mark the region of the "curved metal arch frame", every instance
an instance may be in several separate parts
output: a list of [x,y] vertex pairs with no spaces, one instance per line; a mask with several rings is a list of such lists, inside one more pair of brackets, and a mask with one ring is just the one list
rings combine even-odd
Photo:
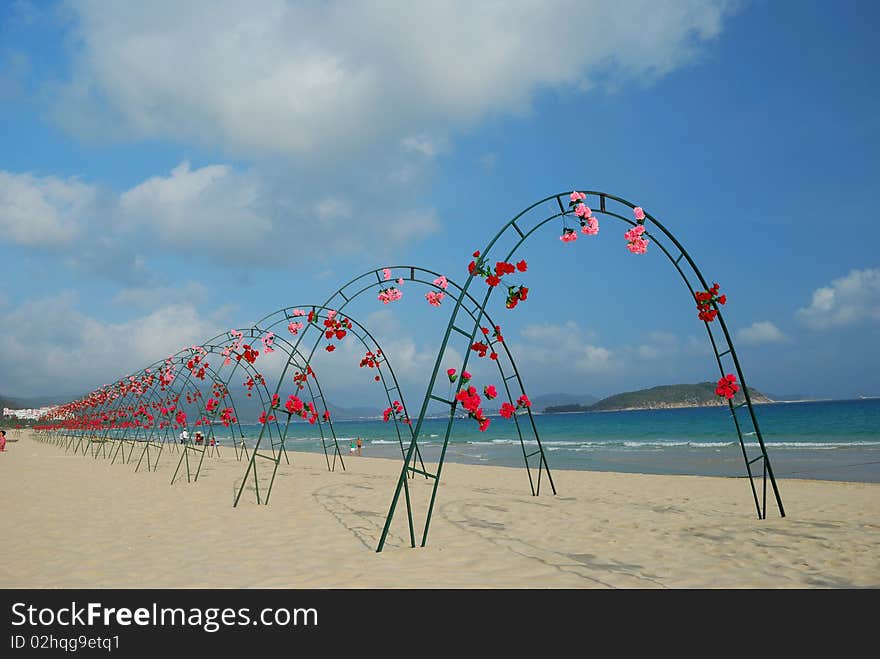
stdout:
[[[122,391],[122,384],[134,377],[140,377],[146,369],[126,375],[105,388],[109,398],[93,413],[96,415],[107,414],[115,411],[131,397],[132,391]],[[104,458],[112,457],[111,464],[115,463],[115,459],[127,435],[127,429],[123,429],[122,436],[116,435],[110,437],[111,430],[115,430],[115,418],[106,426],[102,427],[103,432],[98,442],[99,446],[94,449],[93,456],[96,460],[100,453]],[[75,452],[79,453],[79,447],[82,446],[82,455],[88,454],[88,445],[81,444],[90,431],[83,429]],[[114,448],[110,450],[112,456],[108,456],[106,445],[109,440]],[[97,441],[97,431],[92,431],[93,437]],[[123,464],[125,460],[125,455],[123,449]],[[135,444],[132,443],[132,451]],[[116,413],[116,418],[120,417]],[[116,392],[117,388],[121,391]]]
[[[453,295],[448,289],[442,289],[434,284],[433,280],[421,279],[416,274],[437,278],[444,275],[429,269],[411,265],[387,266],[392,272],[397,271],[398,277],[393,276],[386,281],[380,274],[386,267],[373,268],[354,278],[331,295],[320,308],[342,312],[348,304],[364,293],[394,282],[399,277],[404,280],[426,285],[433,289],[447,294],[456,301],[464,296],[475,308],[462,307],[478,324],[480,316],[480,303],[453,279],[446,277],[448,283],[459,295]],[[534,496],[540,493],[542,469],[546,469],[552,490],[556,495],[556,489],[531,409],[527,409],[527,416],[539,450],[527,455],[522,429],[516,416],[514,417],[529,480],[529,486]],[[500,342],[514,372],[512,376],[505,376],[501,362],[497,361],[502,383],[509,397],[514,400],[510,391],[510,380],[515,379],[521,393],[525,393],[525,388],[509,346],[504,342]],[[529,458],[539,455],[537,484],[532,478]],[[361,281],[366,280],[366,284],[347,294],[345,290]],[[493,327],[497,324],[487,312],[482,310],[482,314]],[[319,337],[309,354],[310,360],[321,341]],[[437,401],[449,404],[448,400],[434,397]],[[338,305],[332,303],[339,298],[343,298]],[[490,341],[490,345],[497,346],[499,342]],[[269,318],[279,312],[274,312],[262,320]],[[308,309],[312,305],[301,305]],[[297,341],[297,347],[302,338]]]
[[[266,492],[266,500],[269,497],[280,460],[282,454],[289,464],[285,445],[287,430],[290,423],[290,414],[283,430],[277,420],[277,413],[275,422],[274,420],[278,435],[278,443],[275,443],[270,436],[272,455],[269,459],[274,461],[274,466],[271,479]],[[301,359],[302,355],[282,336],[275,336],[275,345],[276,349],[281,348],[288,357],[286,364],[295,363],[298,367],[305,368],[296,361],[297,357]],[[269,393],[269,388],[264,379],[262,384],[258,390],[263,407],[263,411],[268,415],[274,409],[271,405],[271,397]],[[255,326],[245,329],[240,329],[236,330],[249,338],[256,339],[260,338],[269,331]],[[235,365],[230,373],[229,377],[223,385],[227,387],[239,365],[244,364],[243,368],[253,371],[253,376],[257,373],[256,368],[244,360],[237,360]],[[317,403],[319,397],[323,400],[323,393],[319,381],[315,375],[315,385],[318,389],[319,396],[315,396],[314,390],[312,388],[312,383],[307,381],[309,395],[313,404]],[[248,458],[249,466],[255,458],[263,454],[258,454],[259,446],[259,440]],[[261,499],[259,487],[259,482],[254,469],[254,485],[258,503],[261,503]],[[335,446],[334,465],[337,456],[342,460],[335,434],[333,433],[333,441]],[[207,349],[207,351],[216,354],[222,347],[225,351],[226,346],[220,345],[214,345]],[[240,493],[243,490],[247,481],[247,476],[252,472],[249,468],[242,480]],[[261,425],[260,437],[262,437],[269,422]],[[195,479],[197,480],[201,465],[201,460],[196,470]],[[215,338],[228,335],[228,331],[226,334],[222,334]],[[216,418],[216,410],[211,419]],[[329,458],[328,459],[328,468],[332,471],[330,467]],[[265,399],[261,393],[265,391]],[[276,413],[282,411],[275,409]],[[325,443],[325,456],[327,447]],[[238,498],[237,496],[235,502],[237,504]],[[323,439],[323,428],[321,432]],[[278,389],[274,392],[277,393]]]
[[[144,454],[148,452],[153,443],[157,443],[159,452],[155,460],[154,471],[166,443],[176,447],[174,434],[171,430],[172,424],[169,420],[166,424],[160,422],[148,428],[143,428],[145,437],[142,442],[143,448],[134,472],[139,470]],[[145,393],[149,395],[148,404],[153,407],[164,404],[169,404],[174,401],[175,407],[179,405],[180,393],[170,385],[163,386],[157,375],[153,374],[156,378],[149,390]],[[145,375],[147,369],[160,368],[170,362],[176,366],[182,364],[192,353],[192,347],[186,347],[165,359],[155,362],[140,372]],[[124,428],[121,437],[117,438],[120,444],[125,441],[132,441],[132,448],[127,460],[123,457],[123,463],[130,461],[135,447],[135,439],[142,429],[138,426],[133,440],[127,440],[128,428]],[[153,439],[158,434],[162,438],[158,441]],[[148,456],[148,470],[149,472],[150,461]],[[143,398],[143,394],[137,398]],[[168,441],[170,435],[172,441]],[[113,459],[115,462],[115,453]]]
[[[219,374],[222,370],[223,366],[216,370],[211,367],[207,369],[218,376],[212,382],[212,384],[220,383],[224,388],[231,401],[236,414],[236,423],[239,428],[239,433],[243,436],[240,419],[234,403],[234,398],[228,388],[230,382],[240,366],[244,369],[246,374],[253,377],[259,374],[263,383],[258,386],[254,384],[264,410],[270,409],[271,401],[265,381],[253,365],[245,360],[236,360],[226,379],[219,378]],[[171,481],[173,485],[182,464],[186,463],[187,482],[197,481],[204,457],[209,446],[197,448],[193,445],[186,444]],[[213,342],[221,337],[229,338],[229,332],[225,332],[215,336],[196,348],[206,351],[205,354],[214,354],[219,355],[227,346],[223,344],[217,344]],[[187,369],[188,371],[180,385],[178,396],[182,393],[183,389],[191,384],[195,376],[193,370]],[[200,454],[198,466],[194,475],[191,472],[189,462],[189,453],[194,451]],[[216,419],[219,408],[219,404],[217,409],[208,417],[210,422]],[[250,328],[239,330],[244,336],[251,332]],[[213,437],[213,424],[209,423],[209,434]],[[276,431],[280,437],[281,432],[276,420],[275,425]],[[198,350],[187,348],[192,353],[199,354]],[[280,451],[286,456],[282,443]],[[251,334],[249,338],[258,338]],[[275,446],[273,441],[273,454]],[[267,421],[265,426],[271,423]]]
[[[208,429],[208,436],[204,450],[195,449],[192,445],[184,444],[181,452],[181,456],[170,483],[174,484],[182,463],[186,463],[187,473],[187,482],[191,481],[192,476],[189,463],[189,452],[195,450],[200,453],[199,467],[207,451],[210,439],[214,437],[213,427],[209,422]],[[168,388],[173,392],[176,403],[180,408],[180,398],[188,386],[193,386],[201,395],[201,390],[199,386],[193,383],[194,374],[191,370],[183,379],[176,376]],[[208,365],[205,371],[211,375],[211,385],[221,384],[227,391],[236,420],[235,424],[239,430],[239,434],[242,434],[240,420],[234,397],[227,389],[231,376],[225,383],[220,376],[220,370]],[[172,358],[172,361],[181,360],[175,365],[179,367],[186,363],[188,357],[192,357],[194,352],[198,354],[198,350],[193,350],[192,346],[184,349]],[[161,449],[165,445],[171,426],[164,427],[165,431],[160,446],[160,454],[156,460],[161,456]],[[177,433],[173,433],[169,445],[176,446]],[[240,460],[238,448],[233,439],[233,446],[237,456]],[[217,415],[212,412],[209,421],[213,421]],[[179,381],[179,389],[173,388],[174,383]],[[209,350],[205,350],[205,354],[216,354]],[[199,416],[207,416],[200,409]],[[190,431],[189,421],[185,430]],[[197,480],[198,474],[196,474],[193,480]],[[204,348],[203,344],[197,348]]]
[[[301,372],[305,373],[311,362],[324,334],[317,322],[327,318],[326,312],[339,312],[337,310],[317,305],[295,305],[280,309],[262,318],[255,324],[255,328],[260,328],[264,332],[269,332],[283,323],[303,316],[294,316],[293,312],[299,308],[310,309],[315,315],[315,322],[306,322],[297,335],[297,341],[293,345],[297,355],[305,355],[299,349],[300,344],[313,328],[318,335],[315,344],[302,365],[295,365]],[[409,417],[404,398],[389,358],[386,352],[382,351],[385,365],[393,383],[391,387],[387,387],[385,371],[380,367],[376,369],[390,405],[392,401],[390,392],[397,391],[404,406],[404,414]],[[352,324],[351,332],[367,350],[381,350],[381,346],[366,327],[350,316],[345,316]],[[331,417],[328,422],[336,449],[336,454],[345,469]],[[275,394],[279,393],[292,361],[288,361],[279,378]],[[404,450],[399,421],[395,416],[394,423],[403,455]],[[253,456],[242,480],[244,485],[251,472],[255,470],[255,466]],[[325,411],[328,408],[322,390],[320,393]],[[255,447],[255,452],[259,448],[262,438],[262,430]],[[243,485],[234,501],[236,506],[243,490]],[[326,454],[327,443],[322,441],[327,459],[330,468],[329,458]],[[284,410],[288,415],[288,425],[292,415]],[[272,484],[276,473],[273,470]],[[313,370],[312,375],[318,381]],[[320,417],[316,423],[321,423]]]
[[[329,297],[329,303],[340,297],[344,300],[338,305],[297,305],[306,309],[336,312],[342,314],[349,303],[367,291],[373,291],[401,278],[408,281],[426,285],[434,290],[443,292],[457,301],[465,299],[475,307],[462,306],[478,326],[481,318],[485,317],[490,325],[494,327],[496,323],[475,298],[453,279],[447,278],[448,288],[442,289],[432,281],[442,275],[437,272],[416,266],[388,266],[388,270],[397,272],[397,276],[386,279],[379,274],[387,268],[380,267],[366,272],[350,281]],[[556,495],[556,489],[532,412],[527,407],[526,412],[538,449],[528,454],[518,414],[513,416],[521,446],[531,492],[534,496],[539,495],[542,475],[545,469],[552,491]],[[502,360],[495,360],[503,386],[510,400],[515,399],[510,390],[510,380],[515,379],[521,393],[526,393],[511,350],[505,341],[501,341],[502,349],[513,370],[513,375],[505,376]],[[401,450],[410,476],[417,474],[436,479],[436,475],[428,472],[421,458],[420,450],[409,425],[411,436],[410,453],[405,452],[401,443]],[[291,311],[298,307],[292,306],[272,313],[257,322],[254,327],[259,327],[267,321],[271,321],[266,331],[294,318]],[[407,415],[405,401],[386,352],[382,351],[394,382],[393,388],[385,387],[389,405],[391,401],[390,391],[397,390]],[[411,546],[415,546],[414,526],[408,486],[404,480],[403,486],[407,507]],[[364,331],[374,343],[376,348],[381,349],[379,343],[365,327],[349,314],[345,316]],[[323,332],[319,332],[308,358],[310,362],[322,340]],[[538,455],[537,478],[533,479],[529,459]],[[296,348],[304,341],[311,324],[309,322],[297,339]],[[408,465],[413,451],[421,463],[421,469]],[[432,397],[439,401],[450,404],[450,424],[454,416],[454,406],[450,400]],[[365,279],[366,284],[346,295],[346,289]],[[246,482],[248,474],[255,468],[250,463],[242,483]],[[358,337],[368,350],[372,348],[359,334]],[[499,342],[489,340],[490,345],[495,349]],[[401,439],[396,417],[395,424],[399,440]],[[286,368],[279,381],[279,390],[286,372]],[[432,279],[421,279],[422,274]],[[279,313],[284,316],[273,320]],[[241,490],[236,500],[241,496]]]
[[[461,308],[472,318],[476,327],[480,327],[480,318],[485,317],[489,325],[495,327],[496,323],[476,298],[472,295],[454,279],[428,269],[410,265],[386,266],[392,273],[397,272],[397,278],[393,275],[387,280],[379,275],[386,267],[381,267],[370,270],[354,278],[331,295],[325,306],[342,297],[342,302],[337,308],[341,311],[352,301],[364,293],[394,282],[399,278],[428,286],[435,290],[448,294],[456,303],[455,311]],[[528,454],[522,430],[517,415],[513,416],[520,441],[532,496],[540,494],[541,472],[546,469],[553,494],[557,494],[537,427],[530,409],[526,409],[529,424],[534,435],[538,450]],[[500,342],[514,372],[511,376],[505,376],[501,362],[496,360],[502,382],[510,400],[515,399],[510,390],[509,381],[515,379],[521,393],[525,394],[525,388],[511,351],[506,342]],[[445,276],[449,285],[458,293],[454,296],[449,290],[437,287],[432,280],[420,279],[416,273],[435,277]],[[538,455],[538,472],[537,483],[533,479],[529,459]],[[436,401],[450,405],[450,413],[454,416],[453,402],[433,395],[429,386],[428,395]],[[467,307],[459,302],[465,298],[474,308]],[[489,339],[489,344],[494,348],[500,343]],[[357,284],[362,280],[366,282],[358,289]],[[472,334],[469,339],[472,344],[476,335]],[[354,292],[346,290],[354,286]]]
[[[725,371],[721,358],[730,354],[744,394],[744,403],[736,406],[728,399],[728,404],[739,439],[759,520],[766,518],[766,485],[769,477],[781,517],[785,516],[784,509],[738,356],[720,310],[716,307],[719,325],[728,350],[719,353],[717,341],[708,322],[704,322],[722,377]],[[554,220],[574,216],[563,200],[571,193],[562,192],[547,197],[529,206],[504,225],[481,252],[481,261],[489,262],[488,255],[497,242],[508,232],[515,232],[519,237],[502,260],[509,261],[523,242],[538,229]],[[680,264],[683,259],[705,291],[709,288],[706,280],[690,255],[665,226],[646,211],[644,221],[634,221],[608,208],[609,200],[631,210],[637,206],[622,198],[599,191],[578,190],[586,195],[584,202],[591,207],[590,198],[595,198],[599,202],[593,212],[616,218],[632,226],[651,222],[661,234],[669,239],[680,254],[675,258],[653,233],[646,231],[677,270],[692,296],[695,290]],[[468,335],[454,324],[462,306],[460,298],[456,303],[442,342],[414,431],[413,445],[417,441],[429,402],[433,395],[442,361],[452,332],[456,330]],[[750,460],[747,454],[740,424],[735,411],[742,407],[747,407],[754,430],[762,454]],[[451,429],[450,419],[426,517],[421,546],[425,546],[440,480],[440,476]],[[406,475],[409,463],[409,455],[403,466],[386,520],[385,526],[376,551],[382,551]],[[555,201],[558,207],[525,231],[517,223],[540,206]],[[763,505],[759,502],[751,466],[756,460],[763,460]],[[483,313],[494,290],[489,286],[479,310]],[[479,319],[469,336],[472,343],[479,328]],[[462,288],[467,291],[475,277],[472,273]],[[467,367],[470,355],[468,350],[463,360],[462,371]]]
[[[121,428],[122,432],[110,436],[111,431],[119,430],[112,421],[104,430],[102,440],[110,440],[114,446],[110,456],[106,456],[105,443],[101,443],[101,450],[105,458],[110,457],[113,465],[121,448],[123,452],[122,464],[130,461],[135,445],[136,438],[142,429],[146,432],[147,428],[137,427],[135,438],[127,439],[129,428]],[[130,402],[132,390],[111,398],[107,401],[98,413],[105,413],[120,409]],[[151,370],[165,362],[165,360],[160,360],[134,373],[124,376],[114,386],[118,387],[120,383],[132,377],[138,378],[147,375],[147,370]],[[136,397],[134,401],[140,401],[144,395],[148,396],[148,404],[152,405],[158,397],[155,388],[156,382]],[[127,459],[124,453],[124,442],[131,442],[131,451]],[[150,443],[154,428],[150,428],[150,433],[143,441]],[[99,457],[96,449],[94,458]]]

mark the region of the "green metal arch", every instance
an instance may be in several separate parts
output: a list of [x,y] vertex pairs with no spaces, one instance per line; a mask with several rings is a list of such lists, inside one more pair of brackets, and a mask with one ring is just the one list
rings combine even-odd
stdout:
[[[766,484],[769,477],[781,517],[785,513],[739,360],[722,314],[719,309],[717,318],[728,349],[719,353],[719,343],[708,323],[704,321],[722,377],[725,370],[721,358],[730,354],[744,394],[745,402],[762,454],[753,460],[748,459],[739,420],[736,415],[736,408],[728,401],[739,438],[759,519],[766,518]],[[704,290],[708,289],[708,284],[692,258],[668,229],[649,213],[645,212],[645,219],[641,221],[630,220],[621,213],[634,210],[636,205],[620,197],[597,191],[578,190],[586,195],[584,203],[592,208],[593,212],[616,218],[632,226],[638,224],[653,225],[659,233],[645,232],[660,248],[680,274],[691,295],[696,291],[680,263],[683,259]],[[481,252],[481,259],[490,262],[496,258],[489,258],[491,250],[504,235],[510,233],[514,238],[514,246],[503,256],[496,260],[510,261],[522,243],[538,229],[554,220],[574,216],[573,211],[563,199],[568,197],[569,192],[562,192],[545,198],[524,209],[502,227]],[[455,330],[468,335],[455,324],[462,306],[461,297],[456,303],[445,333],[414,430],[413,442],[405,459],[377,550],[382,551],[409,466],[412,449],[418,439],[428,406],[438,379],[438,375],[451,334]],[[425,522],[421,545],[425,546],[451,429],[450,418]],[[764,505],[758,502],[751,465],[760,458],[764,464]],[[548,203],[552,206],[548,214],[535,220],[530,219],[532,212]],[[667,238],[679,253],[676,258],[660,241],[661,236]],[[489,287],[479,308],[483,313],[494,289]],[[470,342],[474,339],[479,327],[479,318],[470,333]],[[471,354],[466,351],[461,370],[466,369]],[[464,291],[468,290],[474,278],[472,273],[463,286]],[[451,407],[454,413],[456,401],[452,401]],[[597,204],[590,203],[590,199],[596,199]],[[608,208],[615,203],[619,208]]]

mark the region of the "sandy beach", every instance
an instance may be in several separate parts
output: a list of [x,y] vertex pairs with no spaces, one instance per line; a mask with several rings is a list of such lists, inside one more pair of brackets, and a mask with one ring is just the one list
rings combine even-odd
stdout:
[[[231,504],[245,467],[226,446],[222,458],[207,458],[198,483],[169,482],[179,456],[165,453],[156,472],[134,472],[134,466],[66,452],[61,447],[36,441],[27,430],[0,455],[0,481],[4,486],[3,514],[0,518],[0,588],[820,588],[880,587],[880,484],[779,479],[787,516],[758,520],[746,479],[655,475],[555,470],[558,495],[531,496],[524,469],[446,463],[427,547],[410,549],[404,508],[399,508],[384,552],[374,552],[401,466],[399,460],[345,456],[347,471],[328,472],[322,454],[290,453],[291,465],[282,463],[269,506],[257,506],[248,491],[236,509]],[[424,510],[431,491],[424,477],[410,481],[417,510]]]

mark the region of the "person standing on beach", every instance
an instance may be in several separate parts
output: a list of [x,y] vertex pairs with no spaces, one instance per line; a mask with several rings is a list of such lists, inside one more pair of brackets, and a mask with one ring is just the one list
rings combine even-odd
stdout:
[[188,439],[188,433],[186,429],[184,428],[182,432],[180,434],[180,443],[182,444],[186,444]]
[[363,443],[362,439],[359,436],[356,441],[357,453],[358,456],[362,455],[362,451]]
[[6,442],[6,431],[4,430],[0,430],[0,452],[5,452]]

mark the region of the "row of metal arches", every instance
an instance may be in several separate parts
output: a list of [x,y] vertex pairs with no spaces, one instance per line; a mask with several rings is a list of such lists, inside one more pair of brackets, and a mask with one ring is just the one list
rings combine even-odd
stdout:
[[[403,433],[395,416],[395,427],[402,452],[403,464],[377,551],[382,549],[402,490],[405,495],[411,542],[415,546],[415,529],[407,480],[417,474],[435,480],[424,524],[421,544],[425,545],[457,405],[455,400],[448,400],[438,388],[440,368],[447,356],[451,338],[464,337],[471,345],[484,322],[495,326],[486,309],[494,288],[488,287],[481,301],[468,292],[475,275],[471,275],[462,286],[447,277],[450,286],[444,291],[455,302],[418,415]],[[729,402],[759,518],[765,518],[767,510],[767,482],[771,484],[780,514],[785,514],[742,369],[720,309],[716,308],[719,332],[714,332],[709,323],[704,322],[720,373],[730,372],[724,361],[731,360],[745,396],[744,403],[735,406]],[[644,225],[648,230],[645,234],[667,257],[681,277],[691,295],[709,285],[690,256],[674,236],[649,213],[636,222],[623,214],[634,210],[635,205],[618,197],[597,191],[582,191],[594,213],[614,218],[630,226]],[[522,211],[501,229],[482,252],[482,259],[510,261],[521,245],[540,228],[555,220],[573,218],[573,209],[564,199],[569,193],[560,193],[546,198]],[[258,503],[267,503],[281,457],[286,455],[284,442],[290,421],[289,414],[284,428],[263,423],[252,451],[239,455],[247,458],[247,468],[235,500],[237,504],[251,476]],[[362,274],[341,287],[322,304],[293,306],[273,312],[242,332],[253,338],[260,338],[292,319],[294,308],[311,309],[317,319],[326,319],[328,311],[343,315],[345,308],[359,296],[387,284],[381,267]],[[449,404],[450,413],[439,462],[434,473],[428,473],[421,458],[418,441],[429,404],[433,401]],[[531,409],[527,410],[528,422],[523,424],[515,417],[532,494],[539,495],[542,474],[545,470],[554,494],[555,489]],[[292,342],[274,334],[289,356],[273,393],[264,385],[259,390],[264,409],[270,410],[271,396],[280,394],[288,369],[308,367],[322,340],[320,331],[311,347],[302,345],[309,332],[304,330]],[[501,345],[507,366],[507,372],[499,359],[498,365],[505,391],[512,401],[516,392],[526,393],[512,355],[505,341]],[[392,279],[401,278],[439,290],[433,281],[440,273],[413,266],[391,266]],[[406,410],[406,405],[387,352],[382,351],[389,379],[380,371],[382,384],[390,404],[394,391]],[[329,441],[320,430],[329,469],[333,470],[337,457],[344,468],[331,419],[327,419]],[[265,495],[261,496],[257,479],[256,458],[271,460],[274,464]],[[346,314],[357,329],[354,333],[367,350],[382,350],[368,330]],[[763,500],[759,501],[752,465],[759,461],[763,470]],[[316,392],[308,382],[310,399],[327,409],[323,393],[315,376]],[[748,456],[744,437],[756,437],[760,449],[759,456]],[[490,259],[490,254],[505,236],[514,245]],[[223,346],[212,342],[229,335],[220,334],[202,347],[213,354]],[[460,373],[466,370],[471,354],[466,348]],[[539,450],[528,453],[527,446],[530,437]],[[73,439],[84,432],[68,434],[68,449]],[[178,464],[178,471],[188,452],[185,447]],[[736,415],[744,407],[747,413],[746,419]],[[404,447],[403,434],[409,435],[409,445]],[[158,447],[159,453],[167,442],[163,440]],[[234,369],[223,382],[230,382]],[[269,447],[271,455],[259,451]],[[534,467],[538,469],[536,478],[531,474]],[[220,375],[212,370],[212,375],[221,380]],[[328,447],[334,455],[331,463]],[[175,358],[186,358],[180,352]]]

